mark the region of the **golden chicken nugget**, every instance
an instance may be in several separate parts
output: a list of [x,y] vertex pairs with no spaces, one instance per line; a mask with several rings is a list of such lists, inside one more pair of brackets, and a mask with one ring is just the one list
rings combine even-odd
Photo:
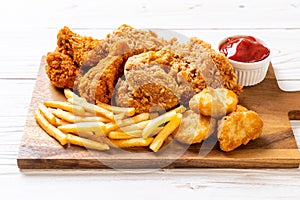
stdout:
[[184,111],[183,116],[179,128],[174,138],[181,142],[186,144],[190,144],[199,143],[210,136],[214,131],[216,126],[216,120],[210,117],[207,117],[196,113],[191,110],[189,110],[185,112]]
[[247,110],[249,111],[240,111],[234,112],[229,115],[224,117],[219,121],[218,132],[218,138],[220,145],[221,150],[226,151],[231,151],[243,144],[245,145],[251,140],[257,139],[261,135],[263,127],[263,122],[257,113],[253,111]]
[[199,93],[197,94],[190,100],[189,105],[190,109],[197,113],[199,113],[206,116],[210,116],[215,118],[219,118],[223,116],[236,110],[236,107],[238,103],[238,98],[236,94],[232,91],[225,88],[216,88],[216,89],[209,87],[207,87]]

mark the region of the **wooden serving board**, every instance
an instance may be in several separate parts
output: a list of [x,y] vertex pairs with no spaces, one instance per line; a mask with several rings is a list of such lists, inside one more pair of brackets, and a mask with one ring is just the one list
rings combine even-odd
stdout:
[[288,93],[281,91],[278,87],[276,79],[271,65],[264,81],[256,86],[244,88],[244,92],[239,96],[240,104],[248,108],[257,112],[261,117],[264,123],[263,133],[260,138],[231,152],[222,152],[219,148],[215,137],[206,140],[204,144],[199,144],[188,147],[180,144],[174,141],[160,152],[154,153],[147,148],[128,149],[120,151],[114,149],[104,152],[88,150],[82,147],[72,146],[63,147],[55,140],[49,136],[39,127],[34,118],[34,111],[37,107],[37,104],[46,100],[65,100],[62,90],[57,89],[50,84],[44,70],[44,60],[42,60],[33,95],[19,151],[18,160],[18,165],[20,169],[44,169],[59,168],[63,169],[86,168],[203,168],[298,168],[300,161],[300,155],[289,121],[288,113],[295,118],[299,117],[297,110],[300,110],[300,92]]

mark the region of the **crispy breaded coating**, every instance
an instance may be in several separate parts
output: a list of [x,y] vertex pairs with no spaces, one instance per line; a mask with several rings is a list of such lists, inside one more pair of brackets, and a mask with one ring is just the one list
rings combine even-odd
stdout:
[[211,135],[214,131],[216,127],[216,120],[210,117],[203,116],[192,111],[193,110],[189,110],[185,112],[184,112],[180,126],[177,132],[176,131],[175,139],[183,143],[188,144],[200,143]]
[[137,113],[153,111],[169,110],[178,105],[181,99],[181,93],[180,86],[177,81],[177,71],[171,66],[187,65],[179,60],[169,51],[150,51],[129,58],[125,65],[125,80],[120,83],[116,89],[115,101],[117,105],[124,106],[135,107]]
[[238,110],[234,112],[229,115],[222,118],[218,123],[218,138],[220,145],[221,150],[226,151],[226,152],[231,151],[235,149],[241,145],[245,145],[251,140],[255,140],[261,135],[263,127],[263,122],[257,113],[253,111],[247,110],[243,107],[239,107]]
[[235,111],[238,103],[238,98],[236,94],[232,91],[225,88],[216,88],[216,89],[209,87],[208,87],[204,89],[199,93],[193,96],[190,101],[189,104],[190,109],[196,112],[206,116],[210,116],[215,118],[219,118],[224,116],[229,113]]
[[57,37],[57,50],[55,51],[58,51],[66,55],[69,55],[78,66],[82,66],[82,64],[85,58],[87,53],[92,50],[96,47],[100,45],[102,42],[101,40],[95,39],[91,37],[86,36],[82,36],[76,33],[72,32],[69,28],[65,26],[58,32]]
[[78,73],[78,68],[74,62],[69,56],[64,54],[57,51],[53,52],[49,52],[47,55],[46,59],[47,65],[45,66],[46,74],[47,74],[49,78],[51,83],[55,86],[59,88],[73,88],[74,82]]
[[208,86],[213,88],[224,87],[230,90],[233,90],[237,95],[242,91],[242,86],[237,83],[237,78],[233,68],[228,59],[224,54],[217,52],[211,48],[211,45],[193,36],[187,44],[181,44],[175,40],[171,43],[163,48],[169,50],[175,54],[181,57],[189,64],[187,69],[180,71],[185,71],[184,77],[190,84],[194,89],[197,94],[206,87]]
[[114,88],[118,78],[120,77],[123,72],[122,64],[123,60],[122,56],[108,56],[108,57],[100,61],[97,66],[92,68],[82,77],[78,87],[78,89],[80,96],[84,97],[88,102],[92,103],[96,103],[100,102],[105,103],[110,103],[111,98],[113,94]]
[[79,69],[83,61],[85,54],[100,44],[102,40],[95,39],[91,37],[81,36],[79,34],[72,32],[69,28],[65,26],[58,32],[57,37],[57,46],[54,52],[48,52],[46,59],[47,64],[46,67],[46,72],[49,78],[51,83],[55,86],[61,88],[74,88],[74,82],[80,78],[77,77]]
[[162,38],[158,38],[156,34],[150,30],[148,31],[135,29],[129,25],[123,24],[115,30],[112,34],[108,34],[101,44],[97,46],[94,50],[85,55],[85,58],[83,64],[85,66],[93,66],[98,63],[101,59],[105,58],[108,54],[115,55],[123,55],[125,60],[130,57],[130,56],[149,51],[156,51],[160,49],[167,44],[167,41]]

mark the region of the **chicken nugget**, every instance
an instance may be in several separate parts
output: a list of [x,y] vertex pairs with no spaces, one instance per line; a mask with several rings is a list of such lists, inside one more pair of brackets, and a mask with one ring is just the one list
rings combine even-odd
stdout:
[[180,127],[176,133],[175,137],[178,141],[183,143],[188,144],[200,143],[207,138],[214,132],[216,125],[216,120],[212,118],[204,116],[201,115],[196,113],[191,110],[189,110],[185,112],[184,111]]
[[197,113],[201,113],[202,115],[209,116],[216,118],[219,118],[226,115],[227,114],[232,112],[235,111],[238,103],[238,98],[236,94],[232,91],[225,88],[216,88],[216,89],[209,87],[207,87],[197,94],[190,100],[189,105],[190,109]]
[[244,107],[239,107],[238,111],[234,112],[229,115],[224,117],[219,121],[218,126],[218,138],[220,145],[221,150],[228,152],[233,150],[243,144],[245,145],[251,140],[257,139],[261,135],[263,127],[263,122],[259,116],[256,112],[250,110],[246,111]]

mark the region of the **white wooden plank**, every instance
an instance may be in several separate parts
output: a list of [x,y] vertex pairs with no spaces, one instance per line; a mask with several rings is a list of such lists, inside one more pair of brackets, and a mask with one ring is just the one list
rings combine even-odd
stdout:
[[[43,196],[43,199],[60,199],[61,195],[71,199],[82,199],[83,194],[85,199],[94,198],[96,194],[102,198],[119,199],[175,199],[198,197],[209,199],[241,199],[239,198],[248,199],[261,198],[274,200],[274,197],[281,197],[284,199],[297,199],[299,196],[299,173],[295,170],[285,171],[287,170],[214,170],[210,169],[196,170],[192,170],[176,171],[171,170],[148,173],[124,173],[116,172],[108,173],[88,171],[87,173],[80,171],[64,172],[54,171],[47,174],[45,173],[40,174],[38,173],[24,175],[14,174],[6,175],[1,176],[0,184],[4,186],[3,195],[9,195],[13,199],[22,197],[22,199],[36,199]],[[278,174],[286,174],[286,176],[279,176]],[[38,190],[34,189],[37,187],[41,188]],[[15,191],[14,188],[20,188]]]
[[153,1],[139,1],[135,0],[121,1],[112,4],[110,0],[92,1],[69,0],[64,2],[57,0],[40,1],[32,0],[28,1],[14,0],[1,6],[1,15],[11,20],[3,20],[4,25],[10,27],[17,25],[21,27],[58,27],[68,24],[74,27],[87,28],[103,27],[112,28],[124,23],[129,23],[140,27],[181,28],[279,28],[295,28],[299,27],[299,2],[295,0],[280,0],[274,1],[266,0],[256,1],[234,0],[223,1],[221,0],[206,0],[200,1],[194,0],[180,1],[178,0],[174,1],[170,0],[162,1],[157,0]]

